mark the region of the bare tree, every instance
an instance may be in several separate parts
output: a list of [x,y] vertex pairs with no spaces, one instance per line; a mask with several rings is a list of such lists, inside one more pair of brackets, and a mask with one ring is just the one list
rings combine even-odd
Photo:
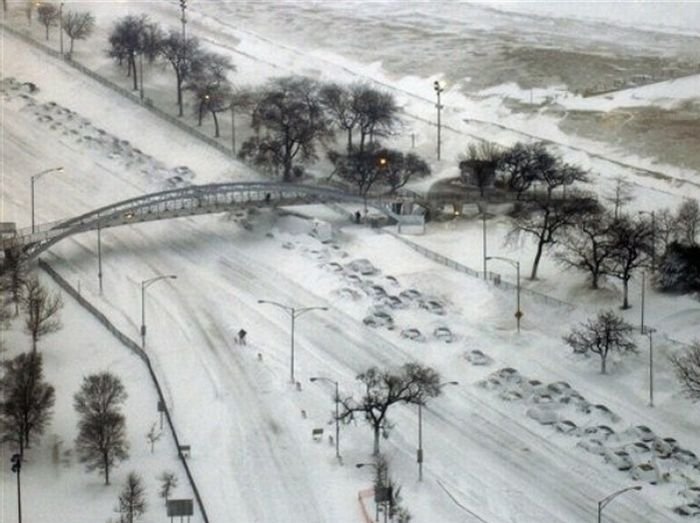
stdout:
[[679,236],[679,240],[687,245],[695,245],[698,231],[700,228],[700,206],[697,200],[693,199],[686,199],[680,206],[677,212],[676,223]]
[[585,354],[591,352],[599,355],[601,360],[601,374],[606,374],[606,363],[608,355],[614,351],[624,354],[628,352],[636,352],[636,344],[631,340],[632,326],[626,322],[612,311],[601,311],[596,318],[587,320],[580,329],[573,329],[563,340],[577,353]]
[[605,200],[613,204],[614,211],[613,212],[613,217],[617,220],[623,207],[628,203],[633,200],[632,187],[630,183],[619,175],[615,180],[615,186],[611,194],[604,197]]
[[201,125],[204,112],[209,112],[212,116],[215,126],[215,137],[219,137],[219,125],[217,114],[221,112],[229,110],[233,101],[234,93],[231,85],[227,78],[227,73],[235,70],[235,67],[227,56],[214,53],[201,53],[199,58],[193,66],[189,81],[184,88],[192,91],[197,101],[198,124]]
[[14,315],[17,316],[21,305],[27,279],[26,258],[20,254],[9,251],[5,255],[2,277],[2,288],[10,295],[10,299],[14,304]]
[[174,472],[169,471],[165,471],[157,478],[160,482],[161,487],[159,492],[159,496],[164,499],[166,503],[170,497],[173,490],[177,487],[178,483],[178,479]]
[[597,201],[592,196],[581,193],[574,193],[565,198],[553,198],[551,194],[531,199],[521,208],[513,218],[512,228],[509,234],[509,240],[512,241],[524,233],[534,236],[537,242],[536,252],[532,267],[530,278],[536,279],[540,261],[545,249],[556,244],[564,230],[574,225],[582,215],[589,214],[598,207]]
[[684,393],[693,401],[700,401],[700,341],[694,341],[689,348],[681,353],[670,356],[670,360],[676,375],[682,386]]
[[485,189],[493,185],[495,180],[496,170],[499,163],[504,154],[502,148],[491,142],[484,141],[477,145],[473,143],[469,144],[467,150],[459,164],[460,174],[464,183],[470,183],[478,187],[482,198],[484,195]]
[[509,149],[505,150],[497,165],[496,176],[501,179],[508,189],[517,193],[518,199],[538,180],[542,171],[550,168],[556,163],[554,158],[542,153],[546,151],[543,144],[537,144],[529,145],[518,142]]
[[118,510],[124,523],[133,523],[141,518],[146,511],[147,506],[146,501],[145,489],[142,478],[134,472],[130,472],[120,493],[118,500]]
[[179,116],[183,116],[183,98],[182,93],[185,83],[190,77],[194,67],[201,58],[200,44],[197,38],[187,38],[183,41],[182,34],[176,30],[171,30],[168,35],[161,43],[160,52],[162,57],[171,65],[176,77],[177,101],[179,109]]
[[363,395],[358,401],[351,397],[341,401],[343,409],[338,418],[348,422],[360,413],[373,430],[374,440],[373,452],[375,456],[379,454],[380,437],[381,432],[387,437],[392,426],[387,417],[389,408],[396,403],[409,403],[418,404],[428,398],[437,397],[442,393],[439,384],[440,376],[434,369],[415,363],[406,363],[397,372],[387,371],[382,371],[375,367],[370,368],[356,377],[364,386],[365,390]]
[[321,101],[327,111],[331,116],[334,123],[338,128],[347,133],[347,140],[346,153],[351,154],[353,146],[353,132],[358,124],[360,116],[354,109],[353,104],[353,91],[345,86],[334,83],[322,85],[319,93]]
[[38,5],[37,10],[38,17],[40,21],[45,27],[45,32],[46,40],[49,40],[49,28],[56,25],[59,19],[59,9],[56,5],[49,3],[42,3]]
[[64,31],[70,40],[70,44],[68,56],[72,56],[75,40],[85,40],[94,32],[95,26],[95,17],[90,11],[72,11],[72,10],[63,14],[62,26]]
[[400,124],[400,119],[398,115],[398,107],[392,94],[380,91],[364,84],[356,84],[351,87],[352,95],[352,111],[357,114],[357,128],[360,133],[359,151],[363,151],[367,143],[373,143],[375,139],[388,136],[392,130]]
[[117,20],[109,37],[110,48],[108,52],[109,56],[117,59],[120,65],[125,58],[127,61],[127,76],[132,76],[133,80],[133,90],[138,90],[138,84],[136,62],[136,55],[143,51],[144,40],[143,36],[148,22],[148,16],[144,14],[138,16],[134,15],[129,15]]
[[628,294],[629,281],[635,270],[646,263],[652,248],[652,228],[650,222],[640,217],[632,218],[623,214],[617,220],[613,220],[608,230],[612,249],[608,261],[606,272],[612,276],[622,281],[623,285],[623,300],[622,309],[630,308]]
[[678,240],[678,232],[676,218],[667,207],[655,212],[655,228],[654,235],[655,241],[660,249],[661,254],[665,253],[671,243]]
[[37,352],[23,353],[12,359],[2,361],[3,376],[0,380],[0,428],[3,440],[15,442],[19,449],[19,454],[23,455],[25,449],[42,435],[50,420],[55,400],[55,392],[54,387],[44,381],[42,355]]
[[108,372],[103,372],[98,374],[88,376],[84,378],[80,391],[74,395],[74,407],[80,416],[78,423],[79,434],[76,440],[76,448],[81,462],[85,463],[87,470],[98,470],[105,475],[105,484],[109,484],[109,472],[118,462],[128,458],[128,444],[126,440],[126,425],[124,417],[119,410],[121,405],[127,398],[127,394],[119,378]]
[[601,276],[605,275],[606,263],[611,254],[612,248],[608,230],[613,217],[597,209],[591,209],[591,211],[579,215],[573,226],[565,229],[558,243],[559,249],[556,255],[557,260],[564,266],[578,269],[589,273],[591,281],[591,289],[598,289]]
[[156,423],[153,423],[146,436],[147,439],[150,444],[151,452],[152,454],[154,451],[154,447],[156,442],[160,440],[162,436],[162,432],[156,428]]
[[22,7],[27,19],[28,23],[28,25],[31,25],[32,16],[35,4],[34,0],[24,0]]
[[365,199],[365,208],[367,195],[372,188],[377,185],[387,187],[392,193],[404,186],[410,179],[424,177],[430,175],[430,169],[427,163],[416,155],[411,153],[405,154],[397,150],[382,148],[375,144],[371,144],[363,150],[354,149],[347,156],[334,151],[329,152],[328,157],[335,167],[334,174],[338,174],[342,179],[356,186],[360,195]]
[[316,159],[316,147],[319,142],[325,142],[331,135],[330,123],[319,100],[319,85],[310,79],[293,76],[271,80],[261,93],[252,115],[252,124],[257,135],[245,143],[239,155],[245,159],[251,159],[256,163],[274,162],[277,168],[282,167],[283,181],[291,181],[295,161],[300,158],[303,162]]
[[33,277],[28,279],[25,285],[25,290],[22,303],[22,307],[25,313],[25,331],[32,336],[32,350],[36,352],[37,346],[37,342],[46,335],[58,331],[61,327],[59,313],[63,305],[60,294],[55,294],[51,295],[45,287],[43,287],[37,278]]

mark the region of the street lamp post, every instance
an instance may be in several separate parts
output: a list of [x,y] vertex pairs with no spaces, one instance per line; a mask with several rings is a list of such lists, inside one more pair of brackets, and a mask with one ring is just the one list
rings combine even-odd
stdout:
[[101,243],[101,224],[99,215],[98,214],[97,229],[97,242],[98,264],[98,272],[99,292],[101,296],[103,293],[102,268]]
[[602,512],[603,508],[609,504],[614,498],[626,492],[633,490],[640,490],[643,488],[640,486],[632,486],[615,492],[609,495],[598,502],[598,523],[602,523]]
[[182,34],[183,46],[185,45],[186,39],[186,16],[185,11],[187,7],[187,0],[180,0],[181,14]]
[[500,260],[508,263],[512,265],[516,268],[516,310],[515,314],[516,322],[517,332],[520,333],[520,322],[523,315],[520,305],[520,292],[521,288],[520,281],[520,262],[506,257],[496,256],[488,256],[486,260],[495,259]]
[[336,435],[335,439],[336,457],[341,462],[341,456],[339,450],[339,400],[340,402],[339,393],[339,386],[338,382],[329,378],[323,377],[310,377],[309,380],[310,382],[321,381],[326,381],[334,384],[335,388],[335,394],[334,398],[335,406],[335,431]]
[[[423,464],[424,458],[423,451],[422,424],[422,407],[423,401],[421,400],[418,404],[418,440],[417,459],[419,476],[417,480],[422,481],[423,475]],[[448,385],[459,385],[459,382],[455,381],[448,381],[450,382],[445,382],[438,385],[438,389]]]
[[47,169],[31,176],[31,217],[32,233],[36,232],[35,231],[35,180],[46,174],[53,172],[62,172],[64,167],[56,167],[54,168]]
[[12,464],[11,471],[17,474],[17,487],[18,509],[18,523],[22,523],[21,497],[21,485],[20,481],[21,463],[22,458],[20,454],[16,453],[11,456],[11,460]]
[[162,275],[149,279],[141,281],[141,330],[142,350],[145,350],[146,329],[145,316],[145,292],[146,288],[160,280],[167,279],[176,279],[178,276],[170,274],[172,275]]
[[294,336],[295,330],[295,318],[305,313],[314,310],[322,310],[327,311],[328,307],[322,307],[318,306],[297,308],[285,305],[277,302],[266,300],[258,300],[258,303],[263,304],[268,304],[273,305],[282,309],[289,314],[291,321],[291,325],[290,346],[291,350],[290,361],[290,379],[291,383],[295,383],[294,368],[294,344],[295,340]]
[[641,297],[641,308],[640,331],[641,334],[645,334],[644,318],[645,308],[645,288],[646,284],[645,271],[642,271]]
[[653,397],[653,333],[656,332],[656,328],[648,327],[646,330],[649,340],[649,406],[652,407],[654,406]]
[[645,214],[649,214],[651,218],[651,251],[652,249],[651,258],[651,267],[652,275],[655,271],[656,263],[656,236],[655,211],[645,211],[643,210],[638,212],[640,215]]
[[140,97],[140,101],[143,102],[144,98],[144,89],[143,66],[143,55],[144,53],[142,49],[139,55],[139,70],[140,86],[139,93]]
[[441,155],[441,111],[443,107],[441,103],[441,93],[444,92],[444,87],[437,79],[434,83],[434,89],[436,93],[437,97],[437,102],[436,106],[437,112],[437,160],[440,161]]

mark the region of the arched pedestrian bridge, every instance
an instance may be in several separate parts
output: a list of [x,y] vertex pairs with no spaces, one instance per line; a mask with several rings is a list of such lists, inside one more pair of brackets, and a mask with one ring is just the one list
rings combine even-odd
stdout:
[[[66,237],[88,231],[157,220],[224,212],[247,207],[272,207],[331,203],[365,205],[364,198],[335,189],[318,186],[262,182],[245,182],[199,185],[153,193],[115,203],[89,212],[76,217],[37,226],[21,230],[10,236],[4,236],[1,241],[2,251],[15,256],[21,253],[28,258],[34,257]],[[402,216],[391,210],[396,203],[419,202],[416,193],[400,192],[395,194],[367,198],[367,205],[399,223],[415,217]]]

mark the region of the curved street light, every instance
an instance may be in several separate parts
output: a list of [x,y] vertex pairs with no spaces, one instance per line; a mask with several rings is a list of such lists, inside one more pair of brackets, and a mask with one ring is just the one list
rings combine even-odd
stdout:
[[258,300],[258,304],[269,304],[282,309],[291,317],[291,324],[290,345],[291,349],[290,366],[290,379],[291,383],[295,383],[294,368],[294,343],[295,323],[296,317],[300,316],[305,313],[314,310],[320,310],[327,311],[329,308],[321,306],[305,307],[298,308],[282,304],[274,301],[266,300]]
[[[423,401],[421,400],[418,404],[418,440],[417,459],[419,474],[419,481],[422,481],[423,474],[422,471],[422,467],[424,459],[422,441],[423,441],[422,434],[422,407]],[[459,385],[459,381],[449,381],[438,384],[438,388],[440,389],[448,385]]]
[[637,486],[628,487],[615,492],[609,495],[598,502],[598,523],[602,523],[602,512],[603,508],[609,504],[614,498],[629,491],[634,490],[641,490],[642,486],[637,485]]
[[169,275],[163,275],[141,281],[141,328],[142,350],[145,350],[146,327],[145,318],[145,290],[151,285],[161,280],[166,279],[177,279],[177,276],[173,274]]
[[520,291],[521,287],[520,282],[520,261],[509,258],[500,256],[488,256],[484,259],[489,260],[493,259],[503,261],[510,264],[516,268],[516,276],[517,280],[516,289],[516,310],[515,315],[517,332],[520,333],[520,321],[523,314],[521,310],[520,303]]
[[336,435],[335,440],[336,458],[341,462],[341,456],[339,450],[339,386],[338,382],[329,378],[325,377],[318,376],[316,377],[310,377],[309,380],[311,382],[322,381],[326,381],[335,385],[335,394],[334,398],[335,406],[335,429]]
[[35,180],[46,174],[53,172],[61,172],[65,169],[61,166],[58,167],[50,168],[35,174],[31,176],[31,221],[32,233],[36,232],[35,231]]

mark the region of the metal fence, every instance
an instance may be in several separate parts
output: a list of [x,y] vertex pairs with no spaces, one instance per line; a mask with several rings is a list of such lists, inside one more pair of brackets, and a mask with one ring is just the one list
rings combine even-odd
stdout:
[[[469,275],[478,278],[483,278],[483,272],[475,270],[429,249],[415,243],[392,231],[385,228],[382,232],[389,234],[401,241],[415,251],[434,261],[452,269]],[[573,304],[560,300],[542,293],[521,287],[521,294],[529,296],[545,303],[549,305],[570,308],[574,308]],[[517,285],[503,279],[499,273],[488,271],[486,280],[501,288],[516,291]]]
[[38,264],[63,290],[73,298],[104,326],[125,346],[140,358],[146,365],[157,393],[178,451],[178,455],[189,481],[205,523],[209,522],[207,514],[196,484],[180,445],[179,439],[168,408],[166,400],[149,358],[139,345],[113,325],[106,316],[93,305],[75,289],[46,261],[39,259]]

